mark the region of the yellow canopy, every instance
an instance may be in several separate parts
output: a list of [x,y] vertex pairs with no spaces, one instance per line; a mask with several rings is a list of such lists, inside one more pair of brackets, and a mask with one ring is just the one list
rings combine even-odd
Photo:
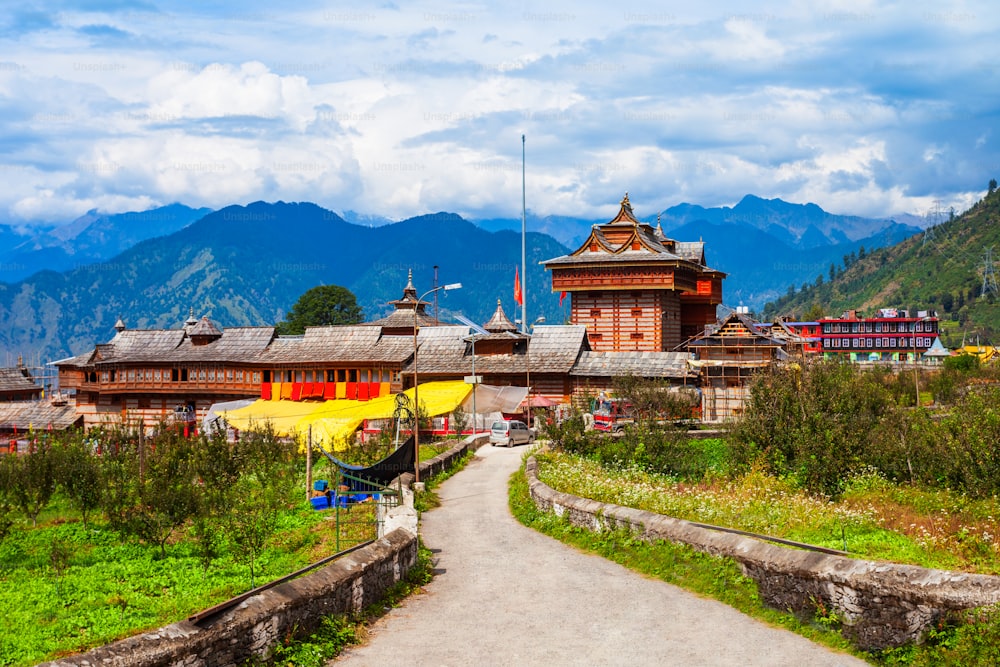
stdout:
[[[290,437],[305,435],[311,425],[314,442],[333,450],[342,450],[353,433],[366,420],[391,418],[395,409],[395,395],[387,395],[370,401],[338,400],[319,402],[303,402],[258,400],[246,407],[218,413],[233,427],[243,431],[269,422],[278,435]],[[437,416],[450,413],[464,401],[471,391],[471,386],[461,381],[428,382],[419,386],[419,398],[423,411],[429,416]],[[412,403],[414,392],[412,388],[404,392]]]

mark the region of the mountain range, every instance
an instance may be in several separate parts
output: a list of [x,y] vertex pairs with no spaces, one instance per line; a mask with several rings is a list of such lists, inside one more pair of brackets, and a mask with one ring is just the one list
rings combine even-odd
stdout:
[[[318,284],[340,284],[355,292],[368,320],[388,313],[390,301],[400,297],[410,269],[420,294],[439,284],[462,281],[464,289],[437,293],[443,321],[456,312],[481,322],[489,318],[500,299],[510,319],[518,317],[512,297],[515,267],[520,265],[520,220],[513,231],[501,220],[471,222],[445,212],[397,222],[347,211],[353,222],[311,203],[256,203],[213,211],[174,205],[140,213],[102,215],[92,212],[66,226],[41,230],[32,235],[0,225],[0,343],[9,355],[23,354],[43,361],[81,352],[109,339],[119,316],[132,328],[178,327],[192,310],[224,326],[272,324],[280,320],[302,292]],[[897,222],[831,215],[812,205],[802,206],[748,196],[732,209],[707,209],[684,204],[660,214],[665,231],[677,240],[705,240],[708,265],[730,274],[723,289],[727,304],[757,307],[784,294],[788,286],[812,281],[843,256],[892,244],[920,230]],[[528,273],[525,277],[529,319],[544,316],[549,323],[563,322],[569,311],[550,290],[550,279],[539,262],[574,250],[595,221],[564,217],[549,217],[527,234]]]
[[934,310],[942,321],[942,338],[946,346],[958,347],[964,340],[995,341],[1000,332],[1000,290],[995,272],[996,256],[992,250],[1000,247],[1000,191],[992,190],[985,197],[959,216],[928,228],[921,234],[871,252],[850,254],[815,280],[797,289],[792,285],[785,294],[769,303],[763,309],[764,317],[784,316],[812,319],[820,315],[839,316],[843,311],[854,309],[869,315],[879,308],[899,308],[913,312]]

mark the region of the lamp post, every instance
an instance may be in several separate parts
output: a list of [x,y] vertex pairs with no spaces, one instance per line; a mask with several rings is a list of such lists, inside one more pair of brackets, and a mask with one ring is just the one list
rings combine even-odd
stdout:
[[530,340],[531,332],[536,325],[545,321],[545,316],[540,316],[525,330],[528,332],[528,337],[526,340],[526,381],[528,393],[527,396],[527,419],[529,429],[533,428],[531,412],[531,395],[530,372]]
[[418,328],[417,315],[419,305],[425,297],[440,290],[448,291],[462,288],[462,283],[453,283],[431,288],[416,300],[413,307],[413,328],[414,392],[414,450],[415,460],[414,464],[415,484],[420,482],[419,473],[419,396],[418,357]]

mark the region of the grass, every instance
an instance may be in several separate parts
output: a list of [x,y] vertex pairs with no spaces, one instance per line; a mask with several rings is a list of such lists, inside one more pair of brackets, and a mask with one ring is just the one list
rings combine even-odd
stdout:
[[755,471],[734,478],[713,474],[698,482],[683,482],[671,477],[628,468],[610,468],[580,457],[551,451],[538,455],[540,479],[554,489],[595,500],[642,509],[683,519],[740,529],[847,551],[855,556],[934,568],[1000,575],[1000,556],[995,518],[1000,515],[998,500],[975,501],[947,491],[930,491],[894,485],[874,475],[863,475],[851,480],[842,498],[836,503],[800,492],[790,482]]
[[[0,665],[30,665],[52,657],[80,652],[141,631],[169,624],[251,588],[248,569],[224,551],[206,568],[186,534],[168,544],[166,557],[161,559],[157,548],[122,540],[118,534],[95,521],[85,528],[62,503],[56,502],[38,528],[17,527],[0,545],[0,616],[6,620],[0,627]],[[334,522],[325,520],[330,516],[299,505],[282,515],[279,529],[260,559],[258,581],[276,578],[335,552]],[[339,541],[344,545],[362,540],[344,533]],[[363,530],[356,522],[343,524],[344,530]],[[371,513],[371,508],[358,506],[356,514]]]

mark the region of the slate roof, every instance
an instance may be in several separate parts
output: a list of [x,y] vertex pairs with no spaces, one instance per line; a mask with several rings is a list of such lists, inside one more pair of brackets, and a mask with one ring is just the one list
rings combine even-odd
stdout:
[[217,340],[201,345],[193,345],[184,329],[156,330],[129,329],[118,332],[112,340],[107,343],[97,345],[93,351],[55,362],[56,366],[99,366],[107,364],[142,363],[229,362],[242,362],[251,361],[265,349],[274,335],[274,327],[235,327],[224,329]]
[[[536,326],[530,339],[528,360],[520,344],[514,354],[476,355],[476,374],[521,374],[527,372],[529,362],[531,373],[565,374],[570,372],[581,350],[587,349],[586,328],[580,325]],[[418,335],[419,349],[419,374],[471,374],[472,347],[469,328],[462,326],[423,327]],[[412,359],[403,372],[413,373]],[[507,334],[496,334],[487,338],[507,338]],[[477,335],[476,340],[483,340],[487,337]],[[528,338],[519,334],[519,338]]]
[[698,374],[689,369],[688,361],[692,355],[681,352],[638,352],[586,351],[581,353],[580,357],[570,374],[574,376],[597,377],[609,377],[629,375],[651,378],[676,378],[693,377]]
[[14,367],[16,368],[0,368],[0,392],[16,392],[41,391],[41,387],[35,383],[26,369]]
[[32,427],[37,430],[45,430],[51,424],[54,429],[64,429],[70,427],[81,417],[77,417],[75,405],[69,403],[59,406],[54,405],[47,400],[23,402],[6,402],[0,403],[0,428],[11,429],[16,428],[20,431],[26,431]]
[[411,336],[383,336],[380,328],[369,324],[322,327],[307,327],[304,335],[278,338],[254,361],[269,364],[287,364],[362,361],[403,364],[413,353],[413,341]]

